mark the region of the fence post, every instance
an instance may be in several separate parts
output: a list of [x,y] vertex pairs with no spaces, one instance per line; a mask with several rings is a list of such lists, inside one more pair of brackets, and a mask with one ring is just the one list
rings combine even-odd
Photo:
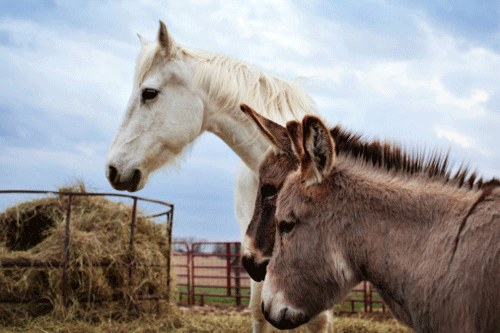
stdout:
[[231,296],[231,247],[230,243],[226,243],[226,264],[227,284],[227,296]]
[[165,216],[167,217],[166,226],[167,248],[168,249],[167,258],[167,294],[166,298],[167,302],[170,302],[171,290],[171,267],[172,245],[172,231],[173,213],[173,209],[174,207],[172,205],[171,211]]
[[130,255],[129,272],[129,284],[130,288],[132,288],[133,282],[133,267],[135,264],[135,258],[131,257],[133,256],[134,240],[135,229],[136,219],[137,201],[137,197],[133,197],[133,203],[131,221],[130,234],[129,251]]
[[365,281],[363,281],[363,292],[364,298],[363,296],[364,302],[364,312],[366,313],[368,308],[368,304],[367,289],[367,282]]
[[190,304],[193,305],[195,304],[195,274],[194,255],[194,244],[195,243],[191,244],[191,247],[188,252],[189,253],[189,257],[191,269],[191,279],[190,283],[188,282],[192,287],[191,286],[190,297]]
[[193,303],[191,303],[192,283],[191,276],[192,272],[191,267],[191,258],[190,247],[188,243],[185,243],[186,249],[186,255],[187,275],[187,304],[189,305],[193,305]]
[[68,202],[65,227],[64,251],[63,274],[63,301],[65,308],[68,304],[68,273],[67,273],[69,257],[69,248],[70,226],[70,218],[71,212],[72,196],[70,193],[68,196]]
[[240,253],[240,249],[241,243],[235,243],[234,246],[235,252],[235,256],[233,262],[238,267],[234,268],[235,278],[235,293],[237,297],[236,298],[236,305],[239,306],[241,305],[241,296],[240,298],[241,293],[240,286],[241,288],[240,274],[241,258]]

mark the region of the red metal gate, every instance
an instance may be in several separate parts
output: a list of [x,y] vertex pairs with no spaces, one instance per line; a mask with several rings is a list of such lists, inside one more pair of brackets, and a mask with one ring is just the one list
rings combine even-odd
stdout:
[[175,271],[177,275],[177,282],[180,302],[190,304],[210,302],[224,303],[247,304],[246,300],[250,298],[250,278],[241,265],[240,242],[201,242],[195,243],[190,246],[185,242],[175,242],[174,247],[173,257]]
[[[220,303],[247,304],[250,296],[250,278],[241,265],[240,242],[200,242],[190,245],[185,242],[174,242],[173,265],[177,280],[179,302],[189,305],[211,303]],[[355,312],[359,311],[370,312],[381,310],[385,312],[385,305],[369,283],[363,282],[351,291],[349,295],[337,308],[342,311]]]

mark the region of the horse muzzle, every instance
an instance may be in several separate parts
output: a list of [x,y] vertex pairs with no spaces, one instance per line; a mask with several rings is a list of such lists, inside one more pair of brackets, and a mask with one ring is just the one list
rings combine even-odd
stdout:
[[139,169],[133,169],[129,172],[125,173],[118,168],[111,164],[109,164],[106,173],[107,178],[110,183],[114,189],[122,191],[126,190],[130,192],[134,192],[138,190],[143,187],[140,187],[143,175]]

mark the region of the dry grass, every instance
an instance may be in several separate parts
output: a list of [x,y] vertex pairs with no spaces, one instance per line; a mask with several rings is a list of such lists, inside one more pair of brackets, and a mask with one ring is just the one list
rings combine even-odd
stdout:
[[[120,332],[147,333],[167,332],[178,333],[230,333],[251,332],[251,318],[249,314],[236,313],[228,314],[202,314],[189,312],[181,313],[173,309],[168,317],[143,316],[134,320],[120,321],[113,321],[109,320],[96,323],[78,320],[72,320],[58,321],[50,316],[35,318],[19,326],[2,329],[5,333],[35,333],[43,332],[72,333],[116,333]],[[341,333],[409,333],[414,332],[398,323],[393,319],[384,319],[369,317],[361,315],[336,317],[330,332]],[[269,333],[277,333],[282,331],[272,329]],[[298,332],[306,332],[299,328]]]

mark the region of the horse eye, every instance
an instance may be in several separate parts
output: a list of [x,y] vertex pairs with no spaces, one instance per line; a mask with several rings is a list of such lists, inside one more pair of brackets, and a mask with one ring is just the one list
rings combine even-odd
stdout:
[[279,224],[279,230],[280,234],[286,234],[292,231],[295,225],[295,223],[291,222],[280,221]]
[[146,88],[142,91],[142,95],[141,95],[143,102],[146,101],[154,99],[158,94],[159,92],[158,90],[150,88]]
[[268,184],[265,185],[261,187],[261,194],[263,199],[272,197],[277,194],[277,189],[275,186]]

